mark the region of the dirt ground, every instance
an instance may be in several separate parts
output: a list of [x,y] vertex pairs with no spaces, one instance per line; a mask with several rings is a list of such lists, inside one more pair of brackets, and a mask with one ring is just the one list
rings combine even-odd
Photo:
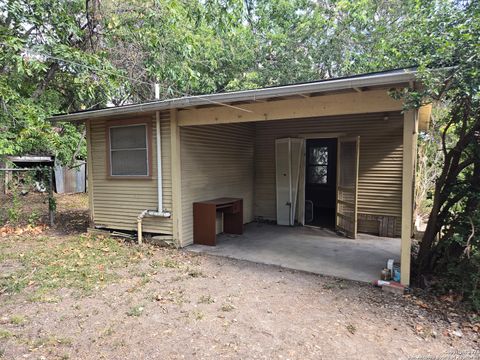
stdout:
[[445,358],[480,359],[478,336],[480,328],[478,317],[461,311],[453,301],[444,298],[441,311],[418,296],[394,296],[368,285],[241,261],[193,254],[186,251],[125,243],[121,240],[84,234],[87,221],[85,196],[66,196],[58,197],[58,226],[38,234],[7,234],[0,238],[0,358],[11,359],[316,359],[372,359]]

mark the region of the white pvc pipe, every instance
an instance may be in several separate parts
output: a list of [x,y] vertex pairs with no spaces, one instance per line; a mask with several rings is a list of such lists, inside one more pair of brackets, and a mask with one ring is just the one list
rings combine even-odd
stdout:
[[157,210],[159,213],[163,212],[163,183],[162,170],[161,147],[161,143],[160,120],[160,115],[159,111],[156,111],[156,136],[157,158],[157,194],[158,198],[157,205],[158,203]]
[[137,219],[137,231],[138,243],[141,244],[142,242],[142,221],[145,216],[155,216],[168,218],[171,217],[171,213],[163,210],[163,176],[162,171],[161,148],[161,141],[160,120],[160,116],[159,111],[156,111],[156,142],[157,164],[157,210],[145,210],[140,213]]

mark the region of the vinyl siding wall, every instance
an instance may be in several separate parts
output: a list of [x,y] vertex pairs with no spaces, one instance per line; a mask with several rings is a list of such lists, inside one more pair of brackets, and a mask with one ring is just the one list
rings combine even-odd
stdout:
[[[89,138],[91,148],[92,174],[92,189],[88,190],[92,192],[93,200],[93,220],[96,227],[124,230],[136,230],[137,224],[137,216],[145,209],[155,210],[157,206],[157,173],[156,130],[155,115],[150,119],[152,126],[152,179],[107,179],[107,164],[106,135],[108,120],[96,120],[91,122]],[[163,180],[163,204],[164,208],[171,211],[172,205],[171,163],[170,140],[170,123],[169,112],[161,112],[161,143]],[[143,223],[145,232],[165,234],[172,234],[172,220],[156,217],[146,217]]]
[[193,202],[207,200],[222,197],[238,197],[243,198],[244,214],[244,223],[253,221],[254,147],[254,124],[231,124],[229,125],[209,125],[186,127],[180,128],[181,150],[182,210],[183,234],[181,244],[183,246],[193,243]]
[[358,196],[359,232],[378,233],[379,217],[389,216],[395,218],[395,235],[400,237],[401,221],[403,115],[399,113],[384,113],[328,117],[314,119],[269,121],[256,123],[255,150],[255,192],[254,213],[255,217],[275,220],[276,216],[275,167],[275,139],[285,137],[296,137],[307,134],[338,133],[343,133],[347,136],[360,136],[359,189]]
[[[182,233],[181,246],[193,243],[193,202],[220,197],[240,197],[244,199],[244,222],[251,222],[255,217],[275,220],[276,214],[275,183],[275,161],[274,146],[276,138],[301,136],[306,134],[343,133],[348,136],[360,136],[359,192],[358,196],[359,232],[377,233],[378,229],[378,217],[390,216],[395,219],[395,234],[400,236],[402,176],[402,145],[403,115],[399,113],[340,116],[311,119],[268,121],[253,123],[193,126],[180,128],[181,147]],[[96,120],[91,122],[89,138],[91,149],[92,174],[93,218],[95,226],[123,230],[136,230],[136,220],[139,213],[145,209],[156,209],[157,197],[155,119],[153,115],[152,120],[152,176],[151,180],[133,180],[107,179],[106,148],[105,136],[107,120]],[[161,119],[164,208],[172,211],[172,202],[170,122],[169,112],[161,112]],[[146,232],[172,234],[172,219],[146,218],[143,223]]]

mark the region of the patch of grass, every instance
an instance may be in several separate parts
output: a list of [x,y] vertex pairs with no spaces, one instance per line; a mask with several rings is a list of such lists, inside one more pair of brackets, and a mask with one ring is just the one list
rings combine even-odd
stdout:
[[11,249],[13,244],[9,240],[8,242],[5,240],[3,238],[1,242],[0,240],[0,263],[12,257],[14,257],[10,252],[6,251]]
[[26,317],[22,315],[12,315],[10,318],[10,323],[14,325],[21,325],[27,322]]
[[225,303],[225,305],[224,303],[220,309],[225,312],[229,312],[234,310],[235,309],[235,305],[234,307],[233,305],[229,303]]
[[34,340],[30,345],[31,349],[36,349],[42,347],[54,347],[59,345],[64,346],[71,346],[72,344],[72,339],[64,337],[50,336],[46,336],[48,337],[44,337]]
[[206,316],[200,311],[193,311],[193,315],[196,320],[201,320]]
[[23,254],[16,254],[15,259],[21,263],[22,267],[7,278],[0,279],[0,291],[8,293],[19,293],[28,286],[40,293],[32,297],[33,301],[41,301],[45,294],[54,289],[63,288],[71,288],[86,292],[90,292],[94,289],[116,279],[117,275],[114,270],[140,261],[144,256],[141,249],[124,244],[112,238],[105,238],[101,236],[82,235],[77,237],[71,237],[64,241],[60,242],[56,239],[39,244],[32,250]]
[[34,292],[28,296],[28,301],[32,302],[51,303],[57,303],[61,300],[60,299],[59,297],[51,293],[51,289],[41,287],[41,288],[34,290]]
[[157,268],[161,267],[161,263],[162,264],[160,261],[156,260],[152,260],[149,264],[150,267],[154,269],[159,269]]
[[125,347],[127,344],[125,340],[124,339],[120,339],[122,340],[115,341],[112,345],[114,348]]
[[161,266],[168,268],[179,268],[181,267],[181,263],[173,259],[168,258],[162,261]]
[[139,305],[137,306],[135,306],[129,309],[126,314],[129,316],[135,317],[139,317],[143,312],[144,311],[144,307]]
[[346,327],[348,332],[352,334],[353,335],[355,334],[357,330],[356,326],[352,324],[348,324]]
[[329,290],[337,288],[340,289],[344,289],[346,288],[346,284],[341,280],[336,280],[338,281],[335,281],[323,284],[322,287],[324,289]]
[[167,294],[167,298],[168,298],[173,302],[178,305],[180,305],[190,302],[186,299],[185,294],[185,290],[183,289],[179,289],[175,291],[169,291]]
[[215,300],[209,295],[203,295],[199,298],[198,303],[201,304],[211,304],[215,302]]
[[104,329],[100,335],[101,339],[102,338],[110,336],[115,333],[115,329],[113,325],[110,325]]
[[0,339],[8,339],[14,336],[15,335],[11,332],[5,329],[0,329]]

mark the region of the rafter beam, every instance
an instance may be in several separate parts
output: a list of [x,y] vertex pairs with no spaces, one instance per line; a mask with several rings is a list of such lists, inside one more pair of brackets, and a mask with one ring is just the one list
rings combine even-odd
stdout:
[[255,103],[240,105],[243,110],[220,106],[197,109],[186,109],[178,112],[178,126],[183,126],[264,121],[313,117],[342,115],[380,112],[399,111],[403,109],[403,104],[401,100],[396,100],[389,96],[386,90],[373,90],[369,91],[354,92],[314,97],[281,100],[264,103]]

